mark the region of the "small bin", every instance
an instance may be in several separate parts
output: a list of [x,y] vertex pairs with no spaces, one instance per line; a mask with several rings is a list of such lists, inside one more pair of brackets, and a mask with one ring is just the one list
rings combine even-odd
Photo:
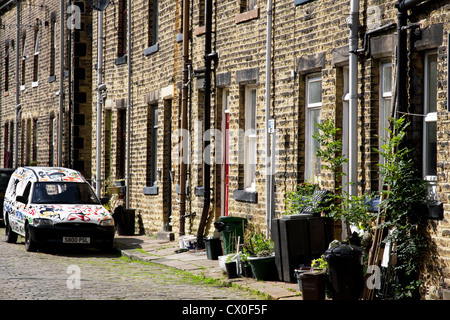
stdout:
[[302,291],[303,300],[325,300],[325,273],[322,271],[312,271],[306,272],[300,275]]
[[303,268],[295,269],[294,271],[294,275],[297,280],[299,287],[299,291],[302,291],[301,280],[301,276],[303,273],[310,272],[312,269],[309,267],[301,267]]
[[222,248],[220,238],[209,237],[211,238],[205,238],[205,245],[206,249],[207,259],[212,260],[218,260],[218,257],[222,255]]
[[324,257],[328,264],[331,292],[333,300],[357,300],[360,296],[363,289],[364,282],[363,277],[362,252],[361,248],[344,242],[340,245],[329,249],[325,252]]
[[125,209],[121,206],[119,206],[114,210],[113,217],[116,224],[117,232],[120,235],[134,235],[135,231],[135,210],[133,209]]

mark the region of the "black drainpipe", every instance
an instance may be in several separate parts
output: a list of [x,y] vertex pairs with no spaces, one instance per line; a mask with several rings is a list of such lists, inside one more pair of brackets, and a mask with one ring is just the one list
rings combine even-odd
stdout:
[[[211,98],[211,60],[217,59],[217,53],[211,53],[212,33],[212,0],[206,0],[205,7],[205,54],[204,58],[205,64],[204,94],[205,94],[204,115],[204,150],[209,150],[210,139],[211,135],[210,136]],[[203,166],[204,199],[204,204],[200,222],[197,234],[197,248],[204,248],[204,234],[210,209],[210,163],[211,159],[209,151],[208,153],[204,153]]]
[[[398,20],[397,25],[397,92],[397,111],[402,112],[407,112],[408,101],[407,94],[407,78],[408,56],[407,44],[408,10],[422,2],[425,0],[397,0],[396,6],[398,10],[397,17]],[[397,118],[397,114],[393,115]]]

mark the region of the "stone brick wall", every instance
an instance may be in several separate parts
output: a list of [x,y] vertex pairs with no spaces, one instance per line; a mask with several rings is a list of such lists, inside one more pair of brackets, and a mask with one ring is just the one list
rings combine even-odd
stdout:
[[[7,8],[2,15],[2,22],[6,29],[1,34],[2,44],[9,40],[12,44],[9,51],[9,88],[7,92],[2,86],[2,107],[1,122],[3,127],[1,140],[4,148],[1,153],[2,161],[5,161],[5,148],[14,152],[13,142],[5,143],[11,136],[11,126],[15,121],[16,90],[15,83],[16,50],[20,50],[19,55],[19,101],[21,108],[18,149],[18,163],[9,163],[16,166],[33,164],[47,166],[57,164],[59,104],[59,94],[60,84],[59,80],[60,32],[59,2],[51,1],[42,6],[28,1],[20,1],[20,43],[16,44],[16,7]],[[81,28],[73,31],[72,46],[66,40],[64,49],[65,57],[64,96],[63,165],[79,169],[89,180],[90,176],[91,149],[90,139],[91,133],[91,78],[90,69],[91,41],[89,28],[91,19],[89,7],[80,1],[73,3],[82,9],[80,18]],[[38,80],[34,82],[35,36],[39,29],[39,57]],[[51,37],[52,31],[56,34],[54,55],[55,63],[51,68]],[[5,79],[5,60],[2,58],[1,69],[2,78]],[[69,84],[69,62],[71,66],[73,84]],[[6,123],[10,131],[9,137],[4,136]],[[68,19],[72,12],[67,12],[63,20]],[[2,47],[2,57],[6,53]],[[69,86],[71,86],[71,94],[69,97]],[[70,117],[75,125],[71,126]]]
[[[130,123],[130,207],[137,211],[136,227],[139,232],[173,238],[179,232],[179,170],[177,156],[179,137],[174,133],[180,126],[181,96],[183,63],[181,26],[182,20],[181,1],[159,1],[158,43],[150,42],[150,1],[132,1],[132,39],[130,56],[119,53],[121,1],[115,1],[103,13],[104,22],[103,81],[108,87],[102,115],[102,159],[95,159],[96,143],[96,112],[97,52],[97,14],[85,6],[82,28],[74,32],[73,45],[73,166],[82,169],[88,177],[95,177],[96,161],[102,160],[103,193],[107,191],[107,182],[126,179],[126,125]],[[283,214],[285,194],[305,180],[305,119],[306,79],[314,73],[322,77],[322,119],[332,119],[337,127],[344,129],[345,90],[348,55],[349,30],[346,24],[350,9],[350,1],[317,0],[308,2],[285,0],[273,2],[273,16],[270,115],[275,119],[277,136],[276,149],[277,168],[275,178],[275,218]],[[213,19],[212,50],[218,53],[218,62],[213,64],[211,103],[211,128],[224,132],[224,92],[229,96],[230,149],[228,214],[245,217],[265,230],[266,226],[265,127],[267,2],[258,0],[254,9],[242,12],[237,1],[213,1]],[[450,226],[448,222],[450,184],[448,180],[448,117],[447,102],[449,6],[444,0],[425,3],[410,11],[409,21],[418,25],[408,31],[409,65],[408,99],[413,123],[410,137],[419,166],[422,160],[423,92],[423,58],[426,52],[432,51],[438,54],[437,189],[438,199],[444,203],[445,214],[443,221],[430,221],[430,232],[436,248],[436,255],[430,258],[425,275],[429,298],[444,298],[450,279],[448,266]],[[380,132],[380,73],[382,63],[390,62],[395,70],[395,57],[397,12],[394,1],[360,1],[358,89],[358,192],[379,190],[378,165],[380,160],[373,150],[379,143],[377,136]],[[39,87],[31,87],[32,73],[26,72],[25,88],[21,91],[22,117],[20,161],[27,162],[27,136],[32,146],[37,138],[37,164],[49,165],[51,119],[58,116],[58,60],[56,64],[56,81],[49,82],[49,29],[47,25],[52,11],[59,12],[56,1],[47,2],[43,8],[23,0],[23,16],[32,26],[38,17],[42,23]],[[201,137],[205,96],[203,85],[205,27],[203,14],[204,0],[191,0],[190,68],[188,126],[192,148],[188,168],[188,189],[186,213],[196,212],[196,216],[186,220],[186,233],[196,234],[203,207],[203,178]],[[237,133],[245,128],[245,86],[253,86],[256,90],[257,165],[254,191],[244,189],[243,141]],[[223,171],[220,138],[214,135],[211,145],[211,211],[207,226],[208,236],[214,231],[213,223],[225,211]],[[14,84],[11,79],[7,94],[1,87],[1,125],[0,140],[7,149],[12,147],[15,103]],[[2,14],[0,79],[4,79],[5,46],[7,38],[15,40],[15,12],[13,7]],[[150,112],[155,105],[158,109],[157,174],[156,185],[151,185],[150,177],[151,155]],[[323,188],[332,190],[342,182],[335,181],[331,172],[323,170],[320,179]],[[27,28],[27,71],[32,65],[32,28]],[[9,78],[14,79],[15,49],[14,45],[10,55]],[[128,101],[128,73],[131,77],[130,101]],[[70,163],[65,143],[65,164]],[[126,66],[129,58],[131,62],[131,70]],[[37,119],[38,135],[34,134]]]

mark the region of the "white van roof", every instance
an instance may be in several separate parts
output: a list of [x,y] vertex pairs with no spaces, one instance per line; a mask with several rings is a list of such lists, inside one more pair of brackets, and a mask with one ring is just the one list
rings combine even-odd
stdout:
[[77,171],[72,169],[59,167],[21,167],[16,170],[14,174],[18,177],[21,177],[25,180],[34,180],[38,182],[62,182],[60,181],[69,182],[86,182],[85,178]]

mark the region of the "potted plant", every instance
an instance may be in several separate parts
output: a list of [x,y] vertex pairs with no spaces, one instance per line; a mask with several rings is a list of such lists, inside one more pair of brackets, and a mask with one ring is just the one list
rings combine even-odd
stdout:
[[234,255],[230,255],[227,257],[227,261],[225,262],[225,266],[227,274],[227,278],[230,279],[237,278],[238,276],[237,269],[236,256]]
[[251,267],[253,277],[259,280],[277,280],[278,276],[275,263],[274,244],[273,240],[265,235],[264,233],[259,231],[253,226],[249,226],[245,235],[243,253],[248,255],[247,260]]
[[253,276],[251,266],[248,260],[249,255],[246,253],[241,253],[240,258],[241,261],[242,275],[247,278],[252,278]]

